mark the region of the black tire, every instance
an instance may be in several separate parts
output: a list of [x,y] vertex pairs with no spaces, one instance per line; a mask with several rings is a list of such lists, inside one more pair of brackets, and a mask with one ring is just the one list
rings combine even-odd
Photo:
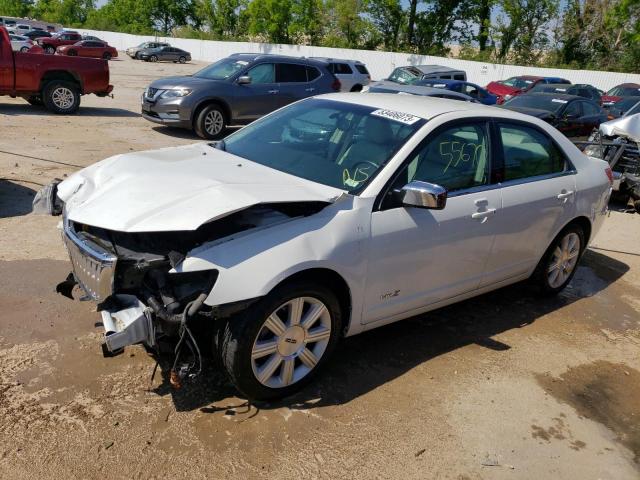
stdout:
[[636,211],[636,212],[640,214],[640,200],[635,200],[633,204]]
[[350,92],[358,92],[362,91],[363,86],[358,84],[356,85],[355,85],[351,88]]
[[69,56],[77,56],[77,51],[73,50],[69,50],[68,55]]
[[197,135],[205,139],[218,139],[223,137],[228,124],[228,120],[224,112],[220,106],[213,104],[205,107],[200,111],[195,120],[194,125],[194,129]]
[[[555,295],[564,289],[572,279],[575,274],[580,259],[585,249],[585,234],[582,228],[576,224],[570,224],[559,233],[546,251],[535,270],[530,279],[536,289],[540,294],[547,295]],[[550,271],[552,264],[557,264],[560,262],[554,262],[557,247],[562,249],[561,244],[565,237],[572,234],[577,234],[579,241],[577,259],[566,279],[559,284],[553,285],[550,281]]]
[[105,52],[102,56],[103,59],[108,61],[111,60],[112,56],[109,52]]
[[[298,391],[310,382],[321,369],[333,352],[341,336],[342,322],[342,313],[337,299],[334,293],[326,287],[310,282],[283,284],[244,311],[229,319],[223,328],[219,344],[219,355],[228,375],[239,391],[252,400],[271,400],[288,396]],[[282,305],[291,300],[300,297],[310,297],[323,303],[326,307],[331,319],[331,333],[326,347],[313,368],[304,376],[288,386],[272,388],[263,384],[257,379],[252,366],[252,351],[255,340],[262,330],[268,317]],[[303,350],[307,349],[305,341]]]
[[139,52],[136,52],[134,56],[135,61],[136,60],[140,60],[140,56]]
[[45,53],[48,54],[55,54],[56,48],[50,45],[45,45],[44,48]]
[[30,104],[36,106],[43,106],[43,101],[41,97],[39,96],[31,96],[24,99]]
[[182,64],[186,63],[186,57],[182,56],[180,56],[178,61],[181,65]]
[[71,114],[76,112],[80,105],[80,92],[77,86],[73,83],[62,80],[53,80],[46,84],[43,90],[42,99],[47,109],[56,114]]
[[20,52],[25,53],[27,53],[29,51],[30,47],[25,46],[20,49]]
[[149,61],[153,62],[157,62],[158,61],[158,57],[156,55],[152,55],[149,57]]

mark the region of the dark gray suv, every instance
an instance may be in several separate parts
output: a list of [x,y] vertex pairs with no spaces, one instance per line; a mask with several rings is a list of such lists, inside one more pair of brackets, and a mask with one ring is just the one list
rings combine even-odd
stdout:
[[340,81],[328,70],[328,62],[308,59],[266,54],[234,54],[202,69],[192,76],[170,77],[154,81],[144,92],[142,98],[142,115],[146,120],[170,126],[192,129],[202,138],[213,139],[221,137],[228,125],[246,124],[285,105],[310,96],[340,91]]

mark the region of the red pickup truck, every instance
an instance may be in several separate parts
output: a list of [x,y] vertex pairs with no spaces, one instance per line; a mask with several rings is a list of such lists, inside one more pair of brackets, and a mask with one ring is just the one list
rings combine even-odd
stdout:
[[70,31],[63,31],[58,33],[57,33],[50,37],[40,37],[36,38],[36,43],[44,49],[45,53],[50,54],[54,54],[57,48],[66,45],[72,45],[82,40],[82,37],[79,33]]
[[73,113],[79,109],[81,95],[92,94],[99,96],[107,96],[114,88],[109,83],[109,68],[107,60],[31,53],[13,52],[9,36],[5,28],[0,26],[0,95],[23,98],[33,105],[43,104],[52,112],[62,114]]

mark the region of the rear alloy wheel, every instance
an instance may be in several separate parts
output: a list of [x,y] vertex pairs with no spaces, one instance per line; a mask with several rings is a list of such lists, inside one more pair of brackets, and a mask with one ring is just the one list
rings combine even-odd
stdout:
[[158,61],[158,57],[156,55],[152,55],[149,57],[149,61],[153,62],[157,62]]
[[224,113],[220,107],[216,105],[209,105],[202,109],[195,122],[195,130],[198,136],[207,139],[218,139],[224,134],[226,127],[226,121]]
[[43,91],[43,101],[47,109],[57,114],[71,114],[78,110],[80,103],[80,93],[76,85],[67,81],[57,80],[53,80],[46,85]]
[[77,56],[77,51],[73,50],[71,50],[68,52],[68,56]]
[[28,52],[30,48],[26,46],[25,46],[20,49],[20,52],[24,53]]
[[326,288],[312,284],[291,284],[280,287],[234,318],[229,319],[225,327],[220,351],[222,362],[237,388],[250,399],[265,400],[284,397],[293,393],[308,383],[333,351],[340,335],[341,319],[340,307],[334,294]]
[[182,56],[180,57],[179,58],[179,63],[183,64],[186,63],[186,57]]
[[50,54],[54,54],[55,52],[55,48],[53,46],[49,45],[48,45],[44,47],[44,49],[45,53]]
[[584,234],[583,230],[577,225],[570,225],[561,232],[547,250],[537,267],[532,277],[534,281],[543,293],[554,294],[559,292],[564,289],[571,280],[576,271],[577,264],[585,247]]
[[111,60],[112,56],[109,52],[105,52],[102,56],[103,59],[108,61]]

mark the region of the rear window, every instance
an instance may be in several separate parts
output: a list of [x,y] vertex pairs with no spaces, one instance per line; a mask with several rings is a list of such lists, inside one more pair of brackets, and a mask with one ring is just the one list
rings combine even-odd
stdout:
[[456,74],[455,76],[454,74],[454,79],[457,80],[459,80],[464,81],[465,80],[465,76],[461,74]]
[[359,73],[367,75],[369,74],[369,72],[366,67],[365,65],[356,64],[355,66]]

